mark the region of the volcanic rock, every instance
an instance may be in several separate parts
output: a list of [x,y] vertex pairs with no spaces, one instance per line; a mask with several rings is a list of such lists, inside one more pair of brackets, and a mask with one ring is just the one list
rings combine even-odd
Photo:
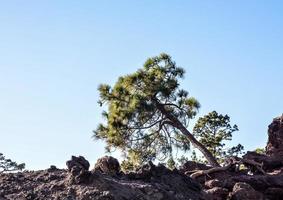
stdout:
[[268,140],[266,148],[266,151],[267,155],[274,157],[282,157],[283,160],[283,157],[283,119],[283,115],[280,117],[276,117],[278,118],[273,119],[272,123],[269,125],[268,130]]
[[[37,200],[136,200],[186,200],[190,199],[195,200],[204,200],[205,196],[199,184],[195,181],[188,177],[183,175],[176,170],[172,171],[161,165],[157,166],[149,164],[142,170],[133,174],[134,179],[122,173],[117,176],[112,176],[96,171],[88,171],[89,166],[87,161],[81,156],[77,157],[73,156],[67,163],[67,170],[54,168],[45,170],[35,171],[28,171],[13,173],[0,174],[0,200],[26,200],[30,199]],[[116,167],[108,166],[116,172],[118,171],[117,164],[111,158],[111,163],[115,164]]]
[[88,170],[90,165],[88,161],[83,157],[82,156],[76,157],[77,156],[72,156],[71,160],[67,161],[66,164],[69,172],[70,172],[69,176],[69,180],[71,184],[74,183],[88,183],[90,180],[90,173]]
[[206,193],[210,195],[212,200],[218,200],[227,199],[227,197],[229,193],[228,189],[219,187],[216,187],[206,190]]
[[218,200],[223,199],[240,200],[282,200],[283,194],[283,116],[273,119],[268,130],[268,143],[266,149],[267,154],[260,154],[253,152],[249,152],[241,158],[234,159],[250,161],[242,168],[242,164],[233,165],[223,170],[205,173],[194,180],[189,176],[198,170],[207,170],[213,167],[191,161],[187,161],[179,170],[175,169],[171,170],[161,164],[157,166],[150,162],[142,166],[136,171],[126,173],[121,172],[118,160],[110,156],[106,156],[99,159],[95,165],[93,170],[89,171],[90,164],[83,156],[72,156],[70,160],[66,162],[67,169],[59,169],[53,166],[45,170],[31,171],[27,171],[15,173],[0,173],[0,200],[189,200]]
[[232,193],[230,195],[231,200],[263,200],[263,198],[262,194],[254,190],[249,184],[241,182],[239,182],[234,185]]
[[105,174],[111,175],[115,175],[119,174],[120,170],[120,165],[117,159],[110,156],[105,156],[99,159],[98,159],[94,167],[93,171],[97,171],[101,172]]
[[269,188],[265,191],[264,195],[265,194],[266,199],[275,200],[282,200],[283,194],[283,188],[276,187],[278,188]]
[[77,156],[73,156],[72,155],[71,160],[67,161],[66,164],[69,171],[73,170],[71,169],[75,167],[82,169],[83,170],[84,170],[88,171],[90,166],[89,162],[82,156],[76,157]]

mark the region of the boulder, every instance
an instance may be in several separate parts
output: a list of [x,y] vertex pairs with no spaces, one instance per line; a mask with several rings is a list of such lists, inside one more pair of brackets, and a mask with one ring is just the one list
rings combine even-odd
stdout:
[[117,159],[113,157],[109,156],[105,156],[99,159],[98,159],[94,167],[93,171],[96,172],[98,171],[105,174],[113,176],[114,175],[118,175],[120,172],[120,165]]
[[229,195],[231,200],[263,200],[263,195],[260,193],[254,190],[249,184],[243,182],[239,182],[234,185],[233,190]]
[[159,179],[157,178],[163,177],[170,174],[179,174],[180,176],[180,172],[177,169],[171,170],[167,168],[162,164],[155,165],[150,161],[144,165],[134,172],[129,172],[125,174],[129,179],[133,179],[150,180],[155,178]]
[[83,156],[75,157],[77,156],[72,156],[71,159],[66,162],[67,168],[70,173],[69,177],[69,181],[71,184],[76,183],[78,184],[83,183],[87,183],[89,182],[91,173],[88,171],[89,169],[90,164],[89,163]]
[[229,193],[228,189],[219,187],[216,187],[206,190],[206,193],[210,195],[211,197],[211,199],[216,200],[228,199],[227,198],[227,197]]
[[77,167],[85,170],[88,171],[90,166],[89,162],[82,156],[77,156],[79,157],[73,156],[72,156],[70,161],[69,159],[66,163],[68,169],[70,172],[73,167]]
[[58,168],[54,165],[52,165],[46,170],[50,172],[58,170]]

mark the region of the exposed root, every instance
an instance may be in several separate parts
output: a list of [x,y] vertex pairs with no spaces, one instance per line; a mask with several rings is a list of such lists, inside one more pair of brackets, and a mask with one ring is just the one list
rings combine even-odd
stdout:
[[190,177],[194,179],[200,176],[207,175],[211,173],[219,172],[221,171],[225,171],[229,169],[232,165],[232,163],[229,163],[228,165],[221,167],[216,167],[206,170],[199,170],[191,174]]
[[234,157],[230,157],[228,165],[223,166],[219,167],[215,167],[210,169],[204,170],[196,170],[184,173],[187,175],[190,174],[190,177],[194,179],[196,179],[196,178],[204,175],[208,175],[212,173],[224,171],[228,170],[230,168],[236,166],[234,165],[238,165],[238,166],[242,164],[248,167],[248,168],[252,167],[254,168],[263,174],[267,174],[266,173],[262,168],[262,163],[259,163],[255,161],[251,160]]

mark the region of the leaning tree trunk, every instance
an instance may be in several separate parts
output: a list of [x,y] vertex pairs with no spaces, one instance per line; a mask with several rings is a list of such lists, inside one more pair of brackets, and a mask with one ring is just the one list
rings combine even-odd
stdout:
[[210,164],[214,167],[216,167],[220,166],[216,159],[215,158],[212,154],[203,144],[196,140],[194,136],[178,121],[172,123],[176,124],[175,127],[179,129],[183,134],[187,136],[188,140],[192,143],[193,146],[200,150],[209,163]]
[[218,167],[220,166],[216,159],[208,149],[195,138],[180,121],[173,115],[167,111],[166,110],[163,105],[156,101],[156,105],[159,111],[169,119],[172,123],[171,125],[180,130],[187,138],[192,144],[193,146],[202,152],[202,153],[209,163],[211,165],[214,167]]

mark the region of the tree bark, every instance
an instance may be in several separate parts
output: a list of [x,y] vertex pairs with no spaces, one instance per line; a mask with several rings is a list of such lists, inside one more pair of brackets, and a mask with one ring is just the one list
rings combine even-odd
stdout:
[[178,119],[176,122],[172,122],[177,125],[175,127],[179,129],[183,134],[187,136],[188,140],[192,143],[193,146],[200,150],[211,166],[212,165],[214,167],[218,167],[220,166],[216,159],[212,154],[205,146],[195,139],[195,138],[179,121]]
[[221,171],[225,171],[229,169],[232,165],[232,163],[231,163],[227,165],[222,167],[216,167],[206,170],[198,170],[190,175],[191,178],[195,179],[200,176],[207,175],[211,173],[219,172]]
[[163,105],[161,105],[156,99],[155,101],[156,105],[159,111],[169,119],[172,123],[171,125],[180,130],[188,139],[192,144],[195,147],[200,150],[211,166],[215,167],[219,167],[220,166],[216,159],[212,154],[205,146],[195,139],[195,138],[180,121],[173,115],[167,111],[166,110]]
[[[220,167],[214,167],[209,169],[203,170],[199,170],[195,171],[190,174],[190,177],[194,179],[200,176],[207,175],[211,173],[219,172],[221,171],[225,171],[229,169],[231,167],[235,166],[236,164],[241,165],[239,164],[243,164],[247,166],[251,166],[255,167],[258,171],[265,175],[266,174],[264,170],[260,167],[262,167],[262,164],[257,162],[253,160],[244,159],[235,157],[231,157],[228,165]],[[185,174],[189,174],[189,172],[185,172]]]

